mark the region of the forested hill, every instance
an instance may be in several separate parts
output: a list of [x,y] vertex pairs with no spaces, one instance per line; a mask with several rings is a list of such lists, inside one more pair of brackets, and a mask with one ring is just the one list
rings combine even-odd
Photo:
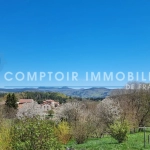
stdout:
[[[76,100],[80,101],[85,100],[89,100],[96,101],[103,100],[103,98],[88,98],[74,97],[68,96],[64,94],[56,92],[31,92],[27,91],[25,92],[21,92],[15,93],[16,96],[18,100],[21,99],[33,99],[39,103],[39,104],[43,102],[45,100],[51,99],[56,101],[60,103],[60,104],[65,103],[69,101]],[[8,93],[0,93],[0,102],[2,102],[3,103],[6,99]]]
[[14,93],[23,92],[28,92],[26,91],[31,92],[53,92],[65,94],[65,95],[73,97],[88,98],[104,98],[110,95],[111,91],[112,91],[111,89],[103,88],[92,88],[86,89],[84,88],[76,89],[65,87],[39,87],[37,88],[26,88],[10,89],[0,89],[0,92],[16,92]]
[[[70,97],[65,95],[65,94],[53,92],[30,92],[26,91],[28,92],[23,92],[15,93],[16,97],[19,99],[33,99],[39,103],[41,103],[45,100],[51,99],[59,102],[60,103],[64,103],[70,100],[72,98]],[[7,93],[0,93],[0,101],[5,101],[6,99]]]
[[24,92],[20,93],[15,94],[18,95],[19,98],[32,99],[33,99],[39,103],[41,103],[45,100],[51,99],[59,102],[60,103],[64,103],[68,100],[69,100],[70,97],[67,96],[61,93],[51,92]]

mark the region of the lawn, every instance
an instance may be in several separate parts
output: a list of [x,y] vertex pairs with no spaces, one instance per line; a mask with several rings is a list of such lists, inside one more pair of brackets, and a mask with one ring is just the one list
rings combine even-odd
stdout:
[[106,137],[99,139],[91,139],[87,140],[84,144],[80,144],[78,145],[73,141],[69,142],[67,145],[67,147],[71,147],[76,149],[74,150],[142,150],[146,149],[148,150],[148,149],[150,150],[150,145],[148,143],[148,134],[150,134],[150,133],[147,133],[146,136],[146,148],[144,148],[144,134],[142,133],[137,133],[133,134],[129,134],[128,136],[128,140],[126,142],[119,144],[115,140],[110,137]]

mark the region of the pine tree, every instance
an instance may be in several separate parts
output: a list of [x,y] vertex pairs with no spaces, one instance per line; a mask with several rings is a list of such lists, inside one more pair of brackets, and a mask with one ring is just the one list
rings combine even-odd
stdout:
[[6,106],[11,107],[12,102],[11,101],[11,96],[10,92],[7,96],[5,104]]
[[11,95],[10,92],[7,96],[5,105],[9,107],[10,108],[12,108],[17,109],[18,108],[17,99],[17,98],[14,93]]
[[15,109],[19,108],[18,107],[17,100],[18,102],[17,98],[14,93],[13,93],[11,97],[12,97],[12,107]]

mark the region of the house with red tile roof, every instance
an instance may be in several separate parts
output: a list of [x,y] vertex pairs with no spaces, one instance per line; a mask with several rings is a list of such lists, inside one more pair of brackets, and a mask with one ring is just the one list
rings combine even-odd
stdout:
[[59,106],[59,102],[54,102],[56,101],[49,99],[51,100],[47,100],[43,101],[43,104],[47,104],[52,106],[54,108]]
[[25,104],[30,104],[34,103],[34,100],[32,99],[20,99],[18,103],[18,108],[20,108]]
[[59,102],[55,102],[54,100],[47,100],[43,101],[43,103],[42,104],[38,104],[37,102],[32,99],[20,99],[18,102],[18,112],[17,114],[18,118],[24,116],[31,116],[31,117],[35,115],[39,115],[39,116],[43,117],[47,115],[48,111],[59,106]]

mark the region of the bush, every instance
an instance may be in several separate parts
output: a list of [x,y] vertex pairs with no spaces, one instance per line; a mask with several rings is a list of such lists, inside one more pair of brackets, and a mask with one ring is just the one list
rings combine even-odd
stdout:
[[52,117],[54,115],[54,111],[52,109],[48,111],[48,115]]
[[62,150],[63,148],[61,144],[58,141],[55,135],[54,134],[54,127],[53,123],[48,120],[42,120],[38,118],[34,117],[36,118],[25,118],[21,120],[18,120],[13,127],[11,132],[12,136],[12,143],[11,143],[14,150],[52,150]]
[[110,135],[120,143],[121,143],[127,140],[127,135],[129,127],[128,128],[128,123],[126,121],[120,122],[118,121],[116,122],[112,125],[110,127]]
[[67,122],[63,121],[64,122],[59,123],[57,127],[55,127],[55,133],[61,143],[66,144],[68,143],[71,138],[70,128]]
[[77,144],[82,144],[87,140],[88,136],[87,128],[87,124],[82,122],[78,122],[74,127],[73,125],[72,131],[73,137],[75,140]]

